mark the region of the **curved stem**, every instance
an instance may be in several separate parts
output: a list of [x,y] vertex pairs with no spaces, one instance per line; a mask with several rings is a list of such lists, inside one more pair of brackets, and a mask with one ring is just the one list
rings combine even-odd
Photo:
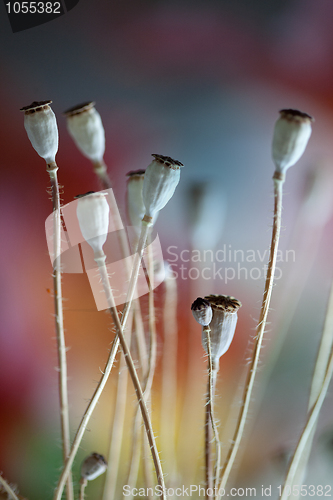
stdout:
[[[153,381],[155,372],[156,364],[157,343],[156,336],[156,323],[154,297],[154,268],[152,248],[149,243],[147,250],[148,250],[148,270],[149,282],[148,305],[149,313],[148,311],[149,323],[149,336],[150,342],[148,364],[148,372],[144,392],[145,401],[147,405],[147,408],[151,409],[151,400],[150,400]],[[153,484],[153,480],[152,471],[149,459],[149,453],[148,442],[144,440],[143,444],[146,451],[143,456],[144,460],[144,473],[146,485],[149,493],[151,491],[150,488]]]
[[165,487],[163,473],[150,418],[145,401],[141,386],[127,342],[124,336],[122,327],[115,304],[111,288],[109,284],[105,262],[105,255],[104,257],[96,258],[95,259],[98,264],[100,273],[110,312],[112,316],[121,345],[129,372],[133,383],[138,400],[151,451],[157,476],[158,483],[162,490],[162,496],[163,500],[166,500],[165,491]]
[[[208,488],[215,488],[215,492],[218,485],[221,459],[221,448],[218,431],[216,425],[214,416],[213,405],[215,389],[217,377],[217,367],[213,364],[211,352],[210,330],[209,326],[204,327],[207,339],[208,363],[208,385],[206,407],[205,434],[205,452],[206,474],[206,497],[209,498],[212,496],[207,493]],[[212,428],[215,445],[216,455],[215,474],[215,478],[213,479],[211,460],[211,430]]]
[[165,299],[163,309],[164,334],[162,364],[161,398],[160,411],[161,447],[164,451],[166,463],[168,463],[170,482],[175,485],[178,477],[177,474],[178,458],[176,450],[176,434],[175,430],[177,415],[177,342],[178,338],[177,317],[177,283],[176,278],[169,273],[165,280]]
[[[59,190],[57,176],[57,167],[52,166],[52,169],[48,171],[51,183],[53,208],[53,239],[54,249],[53,280],[54,296],[55,318],[56,334],[58,355],[59,371],[59,385],[60,407],[63,460],[65,464],[70,452],[70,438],[69,415],[68,404],[67,373],[66,350],[65,342],[63,320],[62,297],[61,274],[61,223]],[[67,500],[74,500],[73,487],[71,473],[68,477],[66,488]]]
[[[315,433],[318,415],[320,410],[321,404],[316,411],[317,416],[313,424],[310,422],[311,414],[319,399],[325,397],[327,390],[322,388],[325,387],[327,376],[329,377],[328,384],[332,375],[332,367],[331,367],[333,355],[333,283],[332,281],[326,312],[324,325],[313,376],[308,406],[308,414],[309,418],[289,466],[281,498],[286,497],[286,491],[292,491],[293,485],[298,485],[302,483],[311,451],[312,444]],[[297,499],[301,495],[292,495]]]
[[281,224],[282,198],[282,187],[285,179],[274,178],[274,210],[272,236],[269,261],[259,321],[257,328],[253,353],[248,370],[242,402],[242,405],[231,446],[224,466],[222,472],[219,487],[222,492],[225,487],[237,454],[244,430],[251,399],[253,387],[258,365],[261,347],[263,339],[270,303],[273,286]]
[[[91,400],[82,418],[74,439],[72,445],[67,461],[58,481],[54,496],[54,500],[60,500],[63,490],[66,481],[75,457],[78,450],[85,431],[92,414],[103,391],[111,371],[119,345],[119,339],[117,333],[112,344],[112,346],[104,372],[95,390]],[[135,290],[140,267],[140,264],[149,230],[149,225],[143,222],[137,253],[135,254],[133,267],[125,305],[122,312],[121,327],[125,328],[126,323],[129,313]]]
[[300,438],[289,467],[283,490],[281,495],[280,500],[285,500],[290,497],[290,488],[287,487],[293,483],[293,479],[296,473],[303,454],[311,437],[316,425],[322,405],[326,396],[333,372],[333,351],[332,351],[325,376],[319,394],[311,411],[308,415],[307,422]]
[[17,496],[10,486],[2,476],[0,473],[0,484],[9,496],[9,499],[18,500],[19,500]]
[[[108,463],[113,465],[106,470],[110,473],[106,475],[103,494],[103,499],[114,498],[115,496],[117,482],[117,478],[119,470],[121,449],[124,431],[124,427],[126,414],[126,410],[128,378],[128,372],[126,368],[126,363],[122,351],[120,354],[118,379],[117,381],[116,398],[115,402],[111,436],[109,448]],[[126,335],[130,345],[131,339],[133,314],[130,314],[129,327]]]
[[80,489],[79,500],[84,500],[85,496],[85,489],[87,485],[87,479],[85,478],[81,478],[80,483]]
[[73,462],[78,450],[89,421],[93,412],[102,393],[110,374],[119,345],[119,341],[118,337],[115,337],[111,349],[104,372],[97,386],[85,412],[82,418],[74,439],[72,445],[70,453],[60,477],[58,483],[54,496],[54,500],[60,500],[61,498],[63,489]]

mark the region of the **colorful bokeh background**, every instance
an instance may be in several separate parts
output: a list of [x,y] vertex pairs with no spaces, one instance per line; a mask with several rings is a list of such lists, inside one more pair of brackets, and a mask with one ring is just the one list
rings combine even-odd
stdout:
[[[178,279],[177,436],[179,484],[202,484],[203,415],[206,374],[199,326],[192,320],[190,305],[197,296],[215,292],[236,296],[243,303],[234,342],[222,360],[218,385],[218,414],[226,452],[239,406],[242,385],[260,307],[265,277],[244,271],[225,284],[225,267],[237,268],[238,262],[216,263],[224,268],[221,279],[190,279],[189,268],[201,269],[199,263],[182,261],[195,249],[216,251],[223,248],[264,253],[269,247],[273,198],[271,148],[272,130],[280,108],[298,108],[314,116],[313,134],[303,159],[288,173],[285,189],[281,250],[295,250],[295,262],[280,262],[282,277],[276,282],[256,392],[234,484],[245,487],[262,486],[282,484],[286,457],[294,448],[306,417],[307,399],[332,275],[333,123],[333,3],[329,0],[127,0],[81,0],[73,10],[57,20],[13,35],[3,6],[0,19],[1,103],[0,133],[1,249],[0,405],[0,469],[8,480],[19,484],[22,495],[35,500],[51,498],[61,466],[61,458],[52,290],[51,267],[45,240],[44,223],[51,210],[45,165],[29,144],[19,109],[35,100],[52,99],[60,134],[58,161],[63,203],[69,203],[77,193],[100,189],[88,160],[81,156],[67,133],[63,110],[81,102],[94,99],[104,122],[107,144],[105,157],[121,212],[125,218],[126,172],[147,167],[153,153],[166,154],[185,164],[175,196],[161,214],[156,225],[166,260],[177,260],[175,270],[182,264],[186,269]],[[68,273],[63,277],[65,317],[68,351],[71,423],[73,434],[103,368],[112,338],[109,316],[96,310],[86,275]],[[310,470],[312,482],[333,483],[327,472],[333,461],[332,396],[329,392],[320,420]],[[116,381],[113,377],[95,413],[74,468],[77,477],[80,460],[92,451],[106,454]],[[205,187],[216,202],[207,212],[205,237],[194,244],[192,218],[198,186]],[[263,397],[261,389],[282,324],[295,308],[285,344]],[[158,429],[163,330],[158,335],[158,368],[152,398],[154,420]],[[126,426],[126,443],[118,488],[120,494],[126,473],[132,414],[129,410]],[[162,284],[157,291],[158,314],[162,314],[165,290]],[[161,451],[167,473],[171,453]],[[134,408],[135,397],[130,389],[129,408]],[[96,485],[95,498],[102,484],[102,478]],[[255,267],[263,267],[258,256]]]

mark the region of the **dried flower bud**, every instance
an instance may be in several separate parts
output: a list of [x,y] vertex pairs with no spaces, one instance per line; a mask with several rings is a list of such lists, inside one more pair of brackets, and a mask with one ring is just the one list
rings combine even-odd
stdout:
[[106,240],[109,226],[109,206],[104,193],[96,193],[90,192],[85,195],[81,195],[77,196],[78,200],[77,207],[77,215],[81,231],[84,238],[92,248],[95,254],[103,251],[101,250]]
[[[146,211],[145,206],[143,202],[142,192],[145,170],[138,170],[136,171],[131,171],[126,174],[128,177],[126,199],[128,218],[132,227],[134,227],[139,237],[141,230],[141,223]],[[156,221],[158,213],[157,212],[152,222],[154,224]]]
[[86,479],[90,481],[95,479],[105,472],[107,468],[107,462],[105,458],[101,455],[97,453],[93,453],[85,459],[81,466],[81,477]]
[[[233,297],[222,295],[209,295],[204,298],[210,305],[213,311],[213,316],[209,325],[210,329],[211,351],[213,363],[218,364],[220,358],[229,348],[234,335],[237,321],[237,314],[238,310],[241,306],[241,302]],[[205,329],[203,329],[202,336],[202,343],[205,350],[207,353],[207,339]]]
[[212,319],[213,312],[210,303],[206,300],[202,298],[199,297],[192,303],[191,308],[194,318],[200,325],[204,326],[208,326],[210,323]]
[[67,118],[67,125],[68,131],[82,154],[87,157],[93,162],[102,162],[105,150],[105,134],[104,129],[100,115],[96,110],[94,106],[95,102],[89,102],[70,108],[64,113]]
[[169,157],[155,154],[153,154],[154,159],[147,168],[145,172],[144,178],[142,195],[144,204],[146,208],[145,212],[146,222],[152,219],[167,203],[171,198],[180,179],[180,169],[183,165],[182,163]]
[[48,165],[55,164],[55,159],[58,149],[58,131],[56,118],[54,113],[49,105],[52,101],[44,101],[38,102],[34,101],[31,105],[21,108],[21,111],[24,111],[24,125],[31,143],[36,152],[45,160]]
[[276,168],[276,172],[283,175],[279,176],[283,179],[285,173],[288,168],[296,163],[304,153],[306,147],[312,131],[311,124],[313,118],[309,115],[293,109],[285,109],[280,111],[280,116],[275,125],[272,147],[272,155]]

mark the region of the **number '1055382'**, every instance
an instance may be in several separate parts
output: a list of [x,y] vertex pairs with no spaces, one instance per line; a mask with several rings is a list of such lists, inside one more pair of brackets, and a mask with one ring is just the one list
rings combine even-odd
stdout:
[[7,10],[8,14],[36,14],[62,14],[60,9],[61,5],[58,1],[54,2],[50,2],[26,1],[21,2],[15,1],[17,2],[10,2],[6,3]]

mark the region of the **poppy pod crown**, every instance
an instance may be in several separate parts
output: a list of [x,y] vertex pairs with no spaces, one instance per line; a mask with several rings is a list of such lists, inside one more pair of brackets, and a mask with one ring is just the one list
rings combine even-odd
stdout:
[[21,108],[24,113],[24,125],[29,139],[33,147],[39,155],[45,160],[48,165],[55,163],[55,159],[58,149],[58,129],[55,115],[50,106],[49,105],[53,102],[50,100],[46,101],[35,101],[28,106]]
[[[217,365],[220,358],[229,348],[235,332],[237,321],[237,314],[238,310],[242,305],[240,301],[233,297],[224,295],[211,295],[203,297],[210,305],[212,309],[212,319],[209,325],[210,329],[211,351],[213,362]],[[203,328],[202,339],[202,343],[205,350],[207,353],[207,337],[204,329]]]

